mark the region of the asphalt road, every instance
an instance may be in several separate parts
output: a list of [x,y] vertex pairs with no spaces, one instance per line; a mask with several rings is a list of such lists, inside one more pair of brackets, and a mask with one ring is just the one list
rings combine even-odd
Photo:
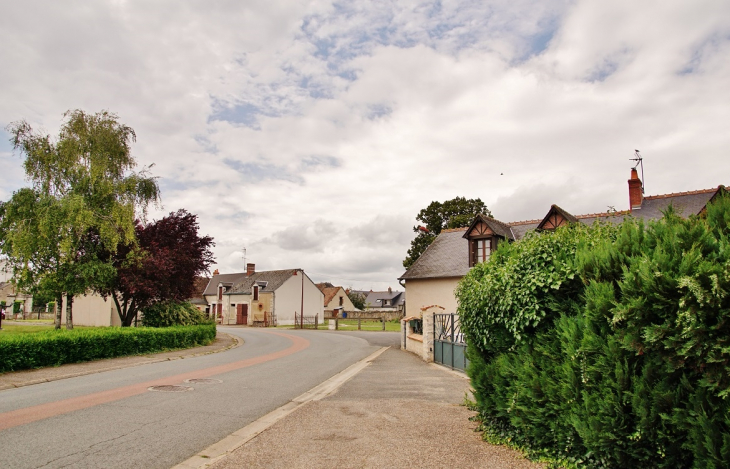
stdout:
[[[15,389],[0,391],[0,433],[0,468],[118,467],[169,468],[282,405],[375,351],[382,345],[398,345],[399,333],[301,331],[243,328],[220,328],[225,332],[243,337],[245,345],[221,353],[106,372]],[[150,385],[182,385],[192,389],[185,392],[162,392],[146,391]],[[215,379],[221,382],[192,384],[183,381],[197,378]]]

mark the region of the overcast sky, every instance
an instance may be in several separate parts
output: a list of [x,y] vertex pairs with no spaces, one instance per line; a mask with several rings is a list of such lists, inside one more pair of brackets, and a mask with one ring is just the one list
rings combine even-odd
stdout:
[[[201,232],[215,237],[218,269],[223,273],[245,271],[242,248],[258,270],[304,268],[313,279],[364,289],[396,288],[418,211],[432,202],[460,196],[482,199],[497,219],[508,222],[543,217],[553,202],[574,214],[628,209],[628,180],[634,148],[644,156],[647,195],[717,187],[730,181],[730,3],[726,0],[583,1],[517,0],[475,1],[147,1],[38,1],[0,2],[0,128],[21,118],[55,136],[67,109],[110,110],[138,133],[133,152],[141,166],[153,164],[162,189],[162,207],[152,213],[155,219],[181,207],[199,215]],[[6,130],[0,130],[0,200],[6,200],[25,182],[20,156],[12,153]]]

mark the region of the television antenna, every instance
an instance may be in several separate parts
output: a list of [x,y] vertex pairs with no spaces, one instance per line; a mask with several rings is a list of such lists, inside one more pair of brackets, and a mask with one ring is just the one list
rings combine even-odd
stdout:
[[247,251],[246,247],[243,247],[242,250],[242,257],[244,261],[244,267],[246,267],[247,257]]
[[636,170],[638,166],[641,166],[641,178],[642,184],[641,188],[642,190],[642,194],[644,194],[645,183],[643,163],[643,159],[641,155],[640,154],[639,150],[635,149],[635,157],[629,160],[632,161],[636,161],[636,163],[632,169]]

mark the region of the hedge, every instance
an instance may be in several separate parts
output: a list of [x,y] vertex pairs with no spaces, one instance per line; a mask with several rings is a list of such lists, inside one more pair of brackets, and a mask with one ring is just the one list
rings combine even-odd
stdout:
[[468,340],[469,370],[486,439],[509,443],[525,449],[529,455],[569,467],[715,468],[730,467],[730,199],[721,196],[702,217],[682,218],[669,209],[662,220],[646,223],[631,218],[617,226],[568,227],[532,236],[496,251],[489,263],[473,268],[457,289],[462,326]]
[[165,350],[194,347],[211,343],[217,334],[215,324],[193,326],[179,326],[164,328],[126,328],[114,327],[93,329],[56,330],[24,335],[9,336],[0,340],[0,372],[4,372],[74,363],[106,358],[151,353]]

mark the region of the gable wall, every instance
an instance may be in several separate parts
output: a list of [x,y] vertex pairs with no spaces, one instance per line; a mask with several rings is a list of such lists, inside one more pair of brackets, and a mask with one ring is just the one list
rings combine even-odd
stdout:
[[[302,272],[298,272],[296,276],[292,276],[287,280],[275,291],[274,302],[274,306],[277,319],[279,325],[293,325],[295,316],[300,314],[301,310],[302,294]],[[304,316],[311,316],[319,315],[319,320],[322,321],[324,316],[324,295],[308,277],[304,274]]]
[[461,278],[438,278],[434,279],[409,279],[405,281],[406,289],[406,317],[414,316],[419,317],[421,314],[421,308],[434,305],[440,306],[444,308],[444,313],[456,313],[457,303],[454,293],[456,287]]
[[344,289],[340,287],[336,295],[332,299],[328,305],[324,305],[324,310],[331,311],[335,308],[340,307],[339,301],[339,297],[343,297],[343,305],[344,311],[356,311],[358,310],[351,301],[348,296]]

